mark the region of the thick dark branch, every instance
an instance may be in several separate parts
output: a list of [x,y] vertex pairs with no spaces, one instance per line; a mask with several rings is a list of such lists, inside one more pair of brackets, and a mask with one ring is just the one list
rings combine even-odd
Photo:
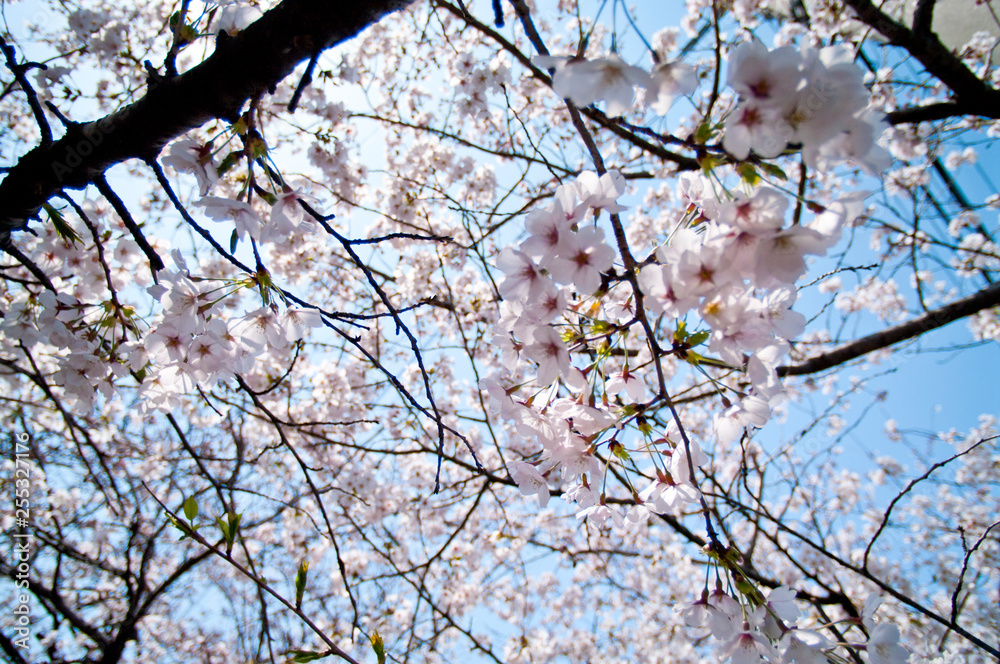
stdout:
[[109,167],[135,157],[150,162],[173,139],[216,118],[236,122],[247,99],[273,90],[298,64],[314,54],[350,38],[389,13],[408,5],[413,0],[358,0],[348,3],[332,3],[321,0],[285,0],[235,37],[218,39],[215,51],[208,59],[180,76],[152,82],[144,98],[95,122],[71,125],[61,140],[40,145],[25,155],[0,184],[0,243],[7,243],[11,231],[24,227],[37,213],[44,202],[64,188],[81,189],[98,180]]
[[811,358],[799,365],[778,367],[777,371],[780,376],[808,375],[838,366],[867,354],[915,337],[986,309],[1000,306],[1000,281],[982,290],[975,294],[942,307],[901,325],[864,337],[825,354]]
[[886,113],[885,119],[889,124],[894,125],[940,120],[971,115],[992,119],[1000,119],[1000,107],[984,107],[980,104],[968,104],[964,102],[940,102],[921,106],[907,107]]
[[[102,650],[107,648],[112,641],[100,631],[97,627],[86,621],[83,617],[73,610],[56,588],[50,589],[37,580],[30,580],[30,592],[45,604],[51,613],[57,614],[63,618],[74,628],[85,635]],[[13,578],[13,569],[4,569],[3,574],[9,578]]]
[[[882,34],[890,44],[903,48],[923,65],[926,71],[937,78],[950,88],[966,113],[993,117],[1000,106],[1000,92],[983,81],[941,42],[934,33],[924,29],[923,23],[930,17],[918,16],[920,22],[914,27],[924,32],[912,31],[884,13],[869,0],[844,0],[846,4],[854,10],[860,20]],[[921,3],[924,13],[929,14],[933,4],[926,1]]]
[[11,639],[8,639],[4,634],[0,633],[0,649],[10,658],[9,661],[13,664],[27,664],[27,662],[21,654],[18,648]]
[[[892,125],[940,120],[966,115],[967,113],[963,104],[952,102],[941,102],[922,106],[916,106],[904,108],[886,113],[886,121]],[[1000,108],[994,109],[992,114],[985,117],[1000,117]]]
[[912,27],[914,34],[919,37],[925,37],[930,35],[932,27],[934,7],[936,0],[917,0],[916,6],[914,11]]

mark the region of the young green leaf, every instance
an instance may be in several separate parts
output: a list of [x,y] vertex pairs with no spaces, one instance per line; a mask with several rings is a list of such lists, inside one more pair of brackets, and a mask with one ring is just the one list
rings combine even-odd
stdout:
[[220,517],[216,517],[216,522],[218,525],[227,544],[231,541],[230,530],[227,522]]
[[705,330],[694,333],[687,338],[687,343],[692,346],[697,346],[707,341],[710,336],[710,331]]
[[267,155],[268,149],[265,141],[259,132],[255,130],[250,130],[246,139],[246,147],[253,159],[259,160]]
[[781,168],[774,164],[766,162],[760,164],[761,169],[768,174],[781,180],[787,180],[788,176]]
[[378,631],[373,629],[370,639],[372,647],[378,659],[378,664],[384,664],[386,660],[383,641],[381,636]]
[[82,241],[80,236],[67,222],[58,209],[46,203],[43,207],[49,217],[54,229],[59,237],[68,243],[75,244]]
[[744,161],[737,166],[737,171],[742,179],[751,186],[755,186],[761,179],[753,164]]
[[300,562],[295,578],[296,599],[295,603],[296,607],[300,607],[302,602],[306,586],[308,569],[309,569],[309,562],[305,560]]
[[198,516],[199,510],[197,502],[194,497],[188,497],[183,504],[183,512],[188,521],[193,523],[194,519]]
[[702,170],[706,174],[710,174],[719,163],[719,160],[712,156],[707,154],[698,158],[698,162]]
[[701,144],[703,145],[710,140],[714,133],[711,124],[706,121],[701,123],[695,133],[694,140],[697,144]]
[[187,529],[185,525],[170,513],[167,513],[167,518],[171,525],[182,532],[186,532]]
[[227,512],[225,516],[226,520],[221,517],[216,517],[216,522],[220,529],[227,545],[227,553],[231,553],[234,543],[237,541],[240,522],[243,513]]
[[237,164],[237,163],[242,156],[241,152],[234,151],[227,154],[223,159],[217,168],[217,172],[220,176],[224,174]]

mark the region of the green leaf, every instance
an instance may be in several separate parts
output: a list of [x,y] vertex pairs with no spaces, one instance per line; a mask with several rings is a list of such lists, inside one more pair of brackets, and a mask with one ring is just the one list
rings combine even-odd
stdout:
[[237,537],[238,532],[242,516],[242,513],[229,512],[229,520],[230,526],[233,536],[234,542]]
[[737,171],[743,180],[752,186],[756,185],[761,179],[753,164],[745,162],[739,164],[737,167]]
[[329,656],[329,653],[319,653],[310,651],[296,650],[290,650],[288,654],[292,657],[288,661],[297,664],[315,661]]
[[230,170],[235,166],[243,153],[234,151],[227,154],[217,168],[218,175],[220,176]]
[[700,124],[694,136],[694,141],[698,144],[705,144],[711,138],[713,133],[711,125],[709,122],[705,121]]
[[788,176],[781,168],[774,164],[765,162],[760,164],[760,168],[766,173],[781,180],[787,180]]
[[296,600],[296,607],[300,606],[303,598],[306,586],[308,569],[309,569],[309,562],[305,560],[300,562],[295,578]]
[[693,334],[688,337],[687,342],[692,346],[697,346],[707,341],[710,336],[710,332],[703,330]]
[[186,532],[187,530],[186,526],[175,517],[171,514],[167,513],[167,518],[171,525],[182,532]]
[[611,325],[605,321],[601,320],[596,320],[592,325],[592,330],[594,334],[602,334],[612,329]]
[[182,533],[181,537],[178,539],[181,541],[189,537],[199,529],[197,528],[185,523],[169,513],[167,513],[167,518],[171,525]]
[[260,294],[262,298],[263,306],[269,306],[271,303],[270,291],[273,286],[273,282],[267,269],[260,265],[256,275],[255,273],[255,278]]
[[237,135],[245,135],[249,128],[248,121],[246,114],[242,115],[238,121],[231,126],[232,131]]
[[764,599],[760,592],[749,582],[741,577],[736,577],[736,586],[740,593],[749,599],[754,605],[763,605]]
[[215,518],[215,522],[219,527],[222,532],[222,536],[226,541],[226,553],[233,553],[233,545],[238,538],[238,534],[240,529],[240,520],[244,515],[233,512],[226,512],[224,521],[221,516]]
[[227,522],[222,519],[222,517],[217,517],[216,522],[218,525],[227,544],[231,544],[231,538],[229,526]]
[[47,203],[43,205],[43,209],[47,212],[49,219],[52,224],[54,229],[59,237],[68,243],[75,244],[82,241],[80,235],[74,231],[62,215],[60,211]]
[[265,141],[259,132],[255,130],[250,130],[247,136],[245,145],[247,150],[253,159],[257,160],[261,159],[267,155],[268,149]]
[[193,42],[198,36],[198,31],[191,25],[186,24],[180,29],[179,44],[184,45]]
[[373,630],[370,639],[372,647],[378,659],[378,664],[384,664],[386,660],[383,641],[377,630]]
[[188,497],[183,504],[183,511],[186,518],[191,522],[198,516],[199,510],[197,502],[194,497]]
[[243,513],[238,514],[233,512],[226,512],[224,521],[222,517],[216,517],[216,522],[220,529],[227,545],[227,553],[231,553],[234,543],[237,541],[240,522]]

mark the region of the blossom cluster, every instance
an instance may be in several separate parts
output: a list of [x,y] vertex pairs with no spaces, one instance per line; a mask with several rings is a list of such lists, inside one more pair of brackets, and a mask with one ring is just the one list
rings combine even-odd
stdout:
[[[54,382],[71,402],[91,409],[99,393],[107,400],[119,395],[116,382],[130,373],[141,382],[138,393],[141,409],[169,411],[177,407],[179,399],[200,387],[207,390],[218,382],[250,370],[256,358],[267,352],[282,352],[306,334],[307,329],[323,324],[318,310],[289,307],[280,313],[273,303],[230,319],[220,308],[222,300],[258,283],[251,280],[210,280],[192,277],[181,254],[175,250],[172,255],[178,269],[158,271],[156,283],[145,290],[162,304],[162,310],[151,326],[139,316],[134,307],[115,298],[94,302],[92,288],[100,277],[80,281],[85,285],[72,293],[45,291],[13,301],[0,326],[0,334],[38,354],[38,361],[51,368]],[[34,252],[39,255],[49,254],[52,263],[80,253],[58,239],[49,236],[35,245]],[[123,262],[136,250],[134,241],[123,239],[118,243]],[[86,273],[87,266],[73,264]]]
[[863,84],[863,75],[854,62],[854,53],[848,46],[833,46],[820,49],[804,47],[800,50],[788,46],[769,51],[760,41],[744,42],[733,51],[729,65],[728,84],[740,94],[740,102],[726,122],[722,145],[735,157],[742,160],[747,158],[751,150],[762,157],[778,157],[790,143],[800,146],[806,165],[824,170],[850,159],[872,172],[879,172],[888,166],[889,154],[875,142],[885,127],[880,115],[870,108],[870,94]]
[[[505,248],[496,261],[505,278],[499,287],[506,314],[495,327],[494,343],[503,350],[505,375],[481,380],[494,408],[514,423],[518,435],[541,446],[541,453],[523,445],[524,460],[507,461],[509,474],[525,496],[536,495],[542,508],[548,504],[551,482],[560,483],[564,499],[578,504],[578,515],[599,528],[609,522],[633,530],[654,514],[678,514],[701,495],[693,470],[709,461],[696,440],[688,440],[675,421],[657,440],[637,415],[650,395],[643,373],[624,366],[602,381],[604,357],[591,358],[585,332],[624,339],[646,314],[675,322],[674,350],[694,365],[705,359],[687,346],[705,343],[718,365],[746,375],[743,388],[719,382],[723,410],[715,415],[714,432],[719,443],[732,443],[748,428],[763,426],[784,394],[775,369],[805,325],[805,317],[791,309],[796,299],[796,281],[806,273],[806,257],[823,255],[839,241],[842,229],[861,213],[860,195],[811,208],[812,219],[802,224],[800,209],[789,222],[790,198],[775,188],[763,186],[731,194],[704,176],[682,176],[679,195],[688,205],[667,241],[633,273],[637,293],[615,265],[616,252],[605,243],[601,227],[588,219],[623,211],[617,200],[625,191],[625,178],[613,170],[604,174],[582,173],[576,182],[558,187],[548,208],[530,213],[526,220],[527,238],[516,248]],[[823,170],[848,159],[874,170],[886,155],[875,143],[879,125],[868,107],[868,94],[845,49],[768,50],[755,42],[736,49],[728,79],[741,98],[724,129],[723,146],[737,159],[778,156],[790,143],[801,147],[805,164]],[[683,611],[689,626],[710,626],[724,657],[738,664],[766,661],[822,662],[840,647],[865,651],[873,664],[901,664],[909,654],[898,645],[899,630],[890,624],[875,625],[866,609],[867,644],[835,644],[817,631],[795,625],[799,613],[792,590],[783,586],[758,602],[756,591],[729,594],[719,589]],[[621,115],[633,102],[634,86],[656,89],[649,75],[614,58],[604,61],[536,57],[536,65],[555,67],[553,90],[579,106],[605,100],[610,115]],[[597,486],[610,464],[620,462],[626,475],[638,451],[651,455],[654,480],[639,491],[633,487],[630,507],[621,512]],[[642,431],[645,444],[627,450],[619,439],[628,423]],[[695,320],[705,328],[695,336],[683,330]],[[534,378],[526,377],[525,362],[535,366]],[[584,358],[584,366],[574,366],[573,351]]]
[[[676,356],[695,365],[704,359],[690,348],[706,342],[717,366],[746,375],[746,387],[719,386],[724,409],[715,415],[715,437],[724,444],[737,440],[748,427],[763,427],[783,395],[776,369],[793,339],[804,331],[805,317],[791,310],[796,298],[795,282],[805,273],[807,256],[824,254],[840,240],[841,230],[861,213],[860,195],[849,195],[825,206],[812,205],[813,219],[801,224],[799,208],[789,224],[789,197],[767,185],[732,193],[705,176],[682,176],[679,193],[688,206],[668,239],[630,278],[614,269],[616,254],[595,220],[604,212],[614,215],[625,209],[616,202],[625,191],[625,179],[616,170],[600,174],[585,172],[573,183],[556,188],[551,204],[526,216],[527,238],[516,248],[503,249],[496,264],[506,277],[499,287],[507,312],[497,325],[494,343],[503,350],[507,378],[490,377],[480,383],[504,417],[514,420],[520,436],[540,441],[543,450],[537,463],[515,462],[507,467],[525,495],[537,495],[543,506],[548,498],[547,478],[559,469],[563,482],[576,483],[563,495],[579,503],[581,516],[596,522],[640,523],[652,512],[667,513],[698,497],[691,470],[705,460],[697,441],[687,440],[677,422],[664,438],[645,441],[654,461],[656,480],[641,492],[633,491],[637,502],[624,517],[589,484],[601,471],[596,452],[604,437],[610,457],[629,458],[616,433],[636,419],[648,392],[643,376],[626,365],[601,384],[594,376],[603,373],[603,357],[576,368],[571,353],[587,349],[586,332],[623,339],[647,314],[675,322],[674,349]],[[768,49],[753,41],[735,49],[728,80],[742,98],[726,126],[722,143],[740,160],[752,150],[763,156],[776,156],[790,143],[800,143],[807,163],[826,167],[848,157],[874,165],[880,150],[861,127],[874,127],[860,73],[842,49]],[[547,57],[536,58],[534,63],[555,68],[554,91],[580,105],[604,99],[614,115],[631,105],[635,86],[653,87],[650,76],[615,57],[605,61]],[[641,407],[611,407],[608,396],[624,393]],[[572,292],[595,303],[583,316],[584,304],[567,305]],[[534,380],[523,381],[524,360],[536,366]],[[556,399],[560,384],[577,397]],[[598,405],[585,397],[594,389],[603,395]],[[531,383],[536,391],[525,398],[515,398]],[[773,136],[746,121],[755,116]],[[686,330],[697,320],[703,328],[693,335]],[[573,330],[582,318],[582,332]]]
[[108,340],[95,333],[95,328],[105,330],[113,340],[117,321],[107,316],[109,310],[99,305],[87,304],[68,294],[45,291],[35,297],[29,296],[12,302],[0,326],[0,332],[6,339],[17,342],[30,351],[41,349],[46,357],[38,359],[53,368],[53,381],[65,391],[71,404],[91,405],[99,392],[108,399],[115,395],[114,381],[127,373],[124,366],[108,359]]
[[880,595],[872,594],[865,601],[861,622],[867,634],[866,643],[835,643],[818,631],[795,625],[801,614],[795,601],[796,592],[786,585],[769,591],[766,596],[753,593],[747,597],[729,594],[719,584],[713,592],[704,591],[700,599],[682,610],[686,624],[695,627],[709,627],[713,638],[721,642],[719,653],[734,664],[756,664],[760,662],[795,662],[799,664],[823,664],[828,661],[835,661],[840,655],[836,651],[842,646],[850,651],[861,650],[867,652],[869,664],[905,664],[910,654],[899,644],[900,630],[890,623],[876,623],[873,615],[881,603]]
[[[543,505],[549,494],[544,475],[559,467],[565,481],[579,481],[568,495],[579,502],[583,517],[637,523],[654,513],[668,513],[697,498],[687,456],[696,467],[706,460],[696,440],[681,444],[682,435],[674,425],[655,452],[669,459],[657,474],[657,480],[639,493],[639,502],[625,517],[613,508],[595,505],[600,497],[587,483],[601,472],[593,441],[633,420],[635,411],[626,407],[612,410],[606,397],[601,406],[581,404],[579,399],[547,399],[561,383],[578,395],[590,390],[594,366],[575,368],[570,350],[581,345],[575,335],[560,333],[570,325],[552,323],[572,312],[566,301],[571,286],[580,295],[602,297],[608,289],[600,276],[611,269],[615,256],[597,225],[579,226],[592,210],[621,211],[616,199],[625,189],[620,175],[611,171],[602,176],[584,172],[574,184],[560,185],[549,208],[530,214],[526,223],[529,235],[517,249],[506,248],[497,260],[506,277],[499,287],[508,312],[497,325],[494,343],[504,350],[506,370],[517,373],[518,363],[527,360],[537,366],[533,383],[539,394],[518,400],[525,383],[491,377],[481,383],[502,415],[515,421],[523,437],[537,439],[543,447],[539,468],[525,462],[509,464],[511,475],[527,495],[537,494]],[[716,416],[715,429],[719,441],[732,442],[748,427],[761,427],[770,419],[771,407],[783,397],[775,367],[788,350],[788,342],[804,330],[805,317],[790,309],[795,300],[794,282],[806,271],[805,256],[822,254],[839,239],[842,227],[857,215],[861,205],[853,198],[829,205],[807,224],[786,224],[788,201],[780,192],[765,186],[725,201],[716,200],[708,180],[686,177],[681,183],[690,208],[681,226],[636,275],[647,312],[680,321],[694,314],[708,328],[702,333],[711,352],[733,370],[745,371],[750,387],[724,398],[729,407]],[[609,394],[625,392],[632,401],[641,401],[648,393],[641,376],[625,367],[602,385]],[[606,307],[617,315],[593,327],[624,331],[636,323],[634,294],[616,308]]]
[[[720,450],[740,439],[746,430],[764,426],[785,396],[776,369],[805,327],[806,318],[792,309],[809,256],[824,256],[861,213],[863,195],[846,195],[823,205],[795,201],[777,188],[744,182],[740,191],[727,188],[717,174],[680,177],[679,196],[687,205],[664,244],[634,267],[605,242],[600,219],[606,211],[620,233],[625,177],[613,170],[600,175],[588,172],[557,188],[549,205],[526,216],[526,240],[499,253],[496,264],[506,277],[497,289],[504,300],[492,342],[502,351],[504,372],[479,381],[495,410],[512,423],[520,442],[511,445],[522,457],[505,463],[511,478],[524,496],[535,496],[544,509],[556,484],[565,500],[577,503],[577,517],[599,528],[609,523],[635,532],[653,514],[679,514],[702,498],[695,469],[710,462],[698,440],[686,436],[681,421],[671,421],[657,437],[640,413],[666,396],[662,375],[654,387],[649,366],[668,353],[695,366],[707,364],[741,378],[712,380],[724,407],[715,413],[712,429]],[[848,48],[768,49],[753,41],[735,48],[729,67],[729,84],[740,96],[722,131],[722,147],[734,158],[777,157],[790,146],[800,150],[805,165],[823,172],[847,160],[873,171],[882,168],[889,156],[876,142],[882,128]],[[795,624],[800,615],[792,588],[782,587],[763,595],[743,579],[738,591],[717,589],[681,611],[688,626],[710,628],[724,658],[740,664],[764,661],[813,663],[865,651],[871,664],[902,664],[910,656],[899,644],[899,628],[872,620],[879,599],[870,597],[863,615],[864,643],[834,643],[816,629]],[[621,115],[632,106],[636,86],[648,89],[664,114],[674,94],[690,94],[695,87],[679,67],[661,66],[652,75],[613,56],[605,60],[535,57],[535,65],[553,68],[553,91],[579,106],[605,101],[609,115]],[[628,485],[631,496],[610,501],[604,489],[611,464],[619,465]],[[672,349],[660,349],[648,324],[653,319],[672,327]],[[630,445],[624,431],[632,426],[643,435],[639,444]],[[622,351],[623,361],[610,360],[610,344]],[[637,456],[648,455],[650,464],[640,471]],[[717,569],[735,570],[719,556]]]
[[209,388],[218,382],[250,370],[256,358],[266,351],[282,352],[303,336],[308,328],[322,325],[321,315],[315,309],[287,308],[279,314],[276,306],[267,304],[236,318],[227,319],[219,309],[219,302],[248,284],[224,281],[219,285],[211,281],[192,279],[179,253],[175,252],[174,257],[178,270],[160,270],[158,284],[146,289],[163,304],[162,319],[139,340],[126,344],[132,370],[146,369],[148,373],[139,389],[140,402],[144,410],[158,409],[167,412],[176,407],[178,399],[200,387]]
[[658,63],[651,72],[625,63],[617,54],[612,54],[607,58],[590,60],[580,57],[552,56],[537,56],[532,60],[537,66],[554,69],[552,87],[557,94],[579,106],[587,106],[599,101],[605,102],[608,115],[620,116],[629,110],[634,101],[636,87],[645,89],[650,107],[659,114],[666,114],[676,97],[693,93],[697,87],[696,70],[690,65],[680,62]]
[[[870,94],[864,85],[862,73],[854,63],[854,53],[847,45],[819,48],[786,46],[770,50],[758,41],[748,41],[735,48],[730,57],[727,82],[739,95],[740,101],[725,121],[722,145],[736,160],[746,160],[752,151],[762,158],[778,157],[790,145],[800,148],[806,164],[824,171],[850,159],[872,172],[879,172],[889,165],[889,153],[876,143],[886,126],[880,114],[872,109]],[[697,88],[696,69],[681,62],[658,63],[651,72],[624,62],[616,53],[604,58],[537,56],[533,61],[536,65],[554,69],[552,85],[554,92],[581,107],[603,101],[610,116],[621,116],[633,106],[636,88],[646,89],[649,106],[658,114],[666,115],[675,97],[692,94]]]
[[288,235],[309,222],[299,201],[309,201],[311,197],[295,189],[285,186],[270,201],[270,213],[266,224],[251,204],[240,199],[206,195],[219,181],[219,167],[215,162],[213,155],[216,151],[211,144],[204,144],[192,138],[182,138],[171,145],[162,162],[176,171],[195,175],[202,198],[195,203],[204,209],[205,215],[214,221],[234,224],[238,239],[277,243],[285,241]]
[[[877,206],[852,223],[860,203],[839,193],[848,169],[827,170],[851,153],[859,163],[880,165],[871,141],[879,129],[856,71],[814,26],[843,22],[843,3],[806,3],[811,24],[787,22],[773,45],[807,42],[814,48],[737,47],[729,16],[757,16],[775,0],[687,1],[693,36],[717,10],[727,18],[682,55],[690,61],[633,69],[618,57],[537,59],[559,95],[630,119],[612,123],[592,108],[577,116],[546,104],[518,21],[502,43],[441,3],[425,3],[319,57],[312,81],[293,76],[255,100],[240,127],[255,126],[280,153],[260,154],[264,138],[215,124],[174,142],[160,162],[181,174],[175,197],[134,169],[122,193],[139,225],[137,234],[81,201],[94,224],[68,219],[88,241],[75,248],[22,234],[18,241],[60,295],[12,264],[1,281],[8,415],[42,433],[35,448],[52,481],[33,487],[32,503],[51,510],[32,525],[44,541],[35,569],[69,605],[52,613],[38,647],[61,651],[69,606],[93,626],[129,625],[131,559],[164,581],[156,610],[135,624],[138,659],[226,661],[258,657],[260,621],[196,620],[186,588],[217,584],[237,610],[257,603],[259,587],[227,564],[190,566],[205,547],[162,527],[163,515],[197,496],[203,525],[231,509],[245,514],[233,561],[269,574],[259,580],[290,600],[295,566],[310,565],[308,587],[295,608],[353,653],[377,625],[389,655],[462,658],[470,649],[511,664],[547,661],[903,662],[900,631],[916,664],[949,664],[977,659],[957,628],[987,635],[996,608],[995,473],[995,422],[965,435],[916,433],[912,416],[886,427],[902,444],[884,457],[858,423],[883,409],[848,410],[875,387],[863,365],[779,384],[775,370],[880,326],[907,319],[915,290],[928,313],[996,274],[995,195],[952,218],[929,160],[956,145],[947,169],[990,167],[979,141],[998,132],[985,119],[899,124],[879,141],[904,163],[883,177],[914,206],[912,228],[904,205],[880,219]],[[178,71],[185,71],[278,1],[191,5],[186,16],[166,1],[137,6],[82,0],[57,58],[35,73],[39,97],[75,120],[140,97],[152,75],[131,53],[157,64],[179,31]],[[867,40],[873,107],[888,111],[949,98],[947,86],[900,85],[909,70]],[[585,32],[579,52],[636,45],[628,26],[578,16],[566,1],[528,7],[552,53],[578,50],[554,35],[547,11],[555,6]],[[284,187],[292,168],[336,216],[343,244],[308,226],[300,193]],[[275,647],[327,650],[286,612],[274,615]],[[922,615],[894,601],[874,620],[860,605],[873,581],[930,610]],[[940,466],[884,513],[886,500],[940,453],[964,455]],[[294,345],[318,310],[284,309],[282,294],[329,312],[322,335]],[[997,310],[983,310],[972,321],[975,338],[1000,339]],[[19,136],[35,138],[38,130],[26,108],[6,116]],[[153,275],[135,241],[144,237],[169,266]],[[648,39],[657,53],[678,52],[678,30]],[[80,628],[69,655],[102,657]],[[696,72],[703,82],[687,118],[670,103],[696,91]],[[579,173],[596,153],[617,173]],[[927,196],[942,202],[941,224],[930,223]],[[480,410],[487,398],[507,417],[502,424]],[[528,211],[525,234],[512,241],[510,228]],[[799,313],[823,307],[805,334]],[[180,246],[190,266],[168,259],[169,246]],[[859,469],[852,439],[874,460]],[[169,410],[177,431],[164,430],[163,418],[149,409]],[[25,106],[16,88],[0,107]],[[256,267],[234,277],[234,258]],[[788,414],[787,426],[752,429]],[[298,111],[289,118],[287,101],[301,92]],[[481,614],[505,621],[500,635]],[[851,241],[831,248],[847,224]],[[704,172],[675,180],[675,168]],[[759,115],[767,127],[740,125]]]

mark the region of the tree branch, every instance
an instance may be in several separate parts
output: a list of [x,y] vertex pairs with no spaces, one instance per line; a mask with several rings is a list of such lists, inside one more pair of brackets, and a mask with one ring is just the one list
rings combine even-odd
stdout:
[[777,367],[778,376],[792,376],[812,374],[835,367],[867,354],[920,335],[986,309],[1000,306],[1000,281],[970,296],[944,306],[898,326],[864,337],[825,354],[810,358],[801,364],[790,366]]
[[11,231],[21,229],[37,214],[43,203],[64,188],[82,189],[99,179],[109,167],[135,157],[151,162],[169,141],[216,118],[236,122],[246,99],[272,91],[300,62],[355,35],[384,16],[406,6],[413,0],[359,0],[335,5],[319,0],[286,0],[234,37],[219,37],[213,55],[181,76],[151,82],[144,98],[95,122],[71,125],[59,141],[43,143],[23,156],[0,185],[0,244],[7,244]]
[[925,23],[929,21],[933,3],[926,0],[920,3],[922,8],[914,32],[885,14],[869,0],[844,0],[846,4],[854,10],[860,20],[882,34],[890,44],[903,48],[923,65],[926,71],[937,78],[950,88],[966,113],[992,117],[1000,105],[1000,92],[983,81],[943,44],[934,33],[926,29]]

